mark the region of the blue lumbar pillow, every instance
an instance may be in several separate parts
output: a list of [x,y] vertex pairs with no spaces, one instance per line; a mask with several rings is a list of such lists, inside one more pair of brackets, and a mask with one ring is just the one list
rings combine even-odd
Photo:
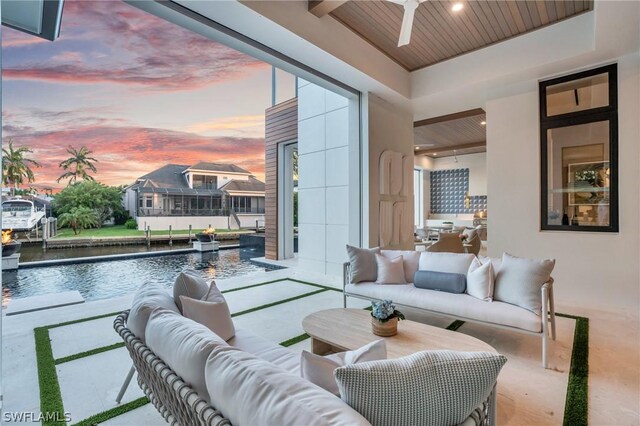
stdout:
[[415,273],[413,282],[415,287],[425,289],[441,291],[453,293],[464,293],[466,289],[466,277],[464,274],[432,271],[420,271],[420,270]]

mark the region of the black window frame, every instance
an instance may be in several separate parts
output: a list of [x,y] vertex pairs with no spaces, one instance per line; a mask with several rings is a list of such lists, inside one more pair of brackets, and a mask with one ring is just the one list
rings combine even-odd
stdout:
[[[540,227],[543,231],[608,232],[619,233],[618,154],[618,96],[617,63],[612,64],[568,75],[539,82],[540,134],[540,168],[541,172]],[[610,169],[609,226],[601,226],[555,225],[548,222],[548,198],[549,193],[548,180],[548,130],[603,121],[609,121],[609,163]],[[547,87],[606,73],[608,74],[609,96],[609,104],[606,106],[551,116],[547,116]]]

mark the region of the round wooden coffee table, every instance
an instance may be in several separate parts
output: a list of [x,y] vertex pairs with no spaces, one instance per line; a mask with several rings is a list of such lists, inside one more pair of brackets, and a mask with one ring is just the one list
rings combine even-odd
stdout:
[[400,321],[398,325],[398,334],[391,337],[382,337],[374,335],[371,330],[371,316],[368,310],[346,308],[337,308],[316,312],[304,318],[302,325],[304,330],[311,338],[311,345],[313,353],[321,355],[331,352],[337,352],[356,349],[378,339],[385,339],[388,358],[396,358],[406,356],[420,351],[431,350],[480,351],[497,352],[493,347],[480,340],[465,334],[428,325],[408,320]]

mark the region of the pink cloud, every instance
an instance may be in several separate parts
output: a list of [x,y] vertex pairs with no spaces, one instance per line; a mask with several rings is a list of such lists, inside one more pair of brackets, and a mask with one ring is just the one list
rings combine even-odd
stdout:
[[[45,56],[37,60],[30,59],[18,64],[11,63],[5,67],[3,75],[5,79],[33,80],[67,84],[86,84],[107,83],[143,87],[147,89],[168,91],[191,90],[229,80],[242,78],[257,70],[268,68],[267,64],[137,9],[119,1],[75,1],[65,2],[60,39],[51,45],[52,57]],[[8,43],[20,43],[28,39],[21,36],[12,35]],[[3,47],[11,47],[3,41]]]
[[[152,128],[106,126],[94,125],[49,132],[38,132],[25,136],[13,136],[14,143],[18,146],[26,145],[34,149],[32,157],[43,166],[34,170],[36,178],[35,184],[40,187],[62,187],[65,183],[55,183],[61,172],[58,164],[68,157],[66,147],[70,145],[77,147],[84,145],[93,151],[93,156],[98,159],[96,179],[106,184],[115,185],[130,184],[138,177],[168,163],[185,164],[193,164],[199,161],[224,162],[232,163],[251,171],[260,179],[264,179],[264,140],[259,138],[207,137],[191,133]],[[5,131],[5,137],[11,137],[10,132]]]

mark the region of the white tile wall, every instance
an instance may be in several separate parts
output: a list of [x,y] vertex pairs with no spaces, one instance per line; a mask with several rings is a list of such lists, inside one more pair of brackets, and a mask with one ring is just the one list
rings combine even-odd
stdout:
[[299,180],[298,184],[299,189],[315,188],[326,187],[325,178],[325,152],[323,151],[313,153],[299,156]]
[[345,107],[326,114],[325,126],[326,142],[326,148],[328,149],[345,146],[348,146],[349,136],[348,128],[349,120],[349,111],[347,107]]
[[348,242],[348,225],[326,225],[326,261],[328,262],[341,263],[347,260],[346,245]]
[[348,99],[340,95],[334,93],[330,91],[325,90],[326,113],[340,108],[348,107]]
[[349,118],[348,99],[328,91],[315,85],[299,80],[298,102],[299,130],[298,146],[300,175],[298,188],[299,238],[298,263],[299,267],[310,271],[335,275],[342,275],[342,264],[346,258],[345,246],[349,240],[349,161]]
[[299,223],[310,224],[317,224],[324,225],[326,222],[325,211],[327,210],[325,206],[325,188],[312,188],[308,189],[298,189],[298,217]]
[[325,113],[325,94],[326,90],[314,84],[309,84],[299,88],[298,93],[298,119],[302,120]]
[[299,140],[304,142],[298,144],[298,151],[300,155],[324,150],[326,137],[325,136],[325,115],[319,115],[300,121],[299,120],[298,133]]
[[349,154],[348,147],[343,147],[326,151],[326,186],[344,186],[349,184],[349,171],[348,167],[349,159]]
[[349,225],[349,209],[348,186],[339,186],[337,187],[330,187],[326,188],[326,205],[331,207],[326,210],[326,223],[333,225]]

